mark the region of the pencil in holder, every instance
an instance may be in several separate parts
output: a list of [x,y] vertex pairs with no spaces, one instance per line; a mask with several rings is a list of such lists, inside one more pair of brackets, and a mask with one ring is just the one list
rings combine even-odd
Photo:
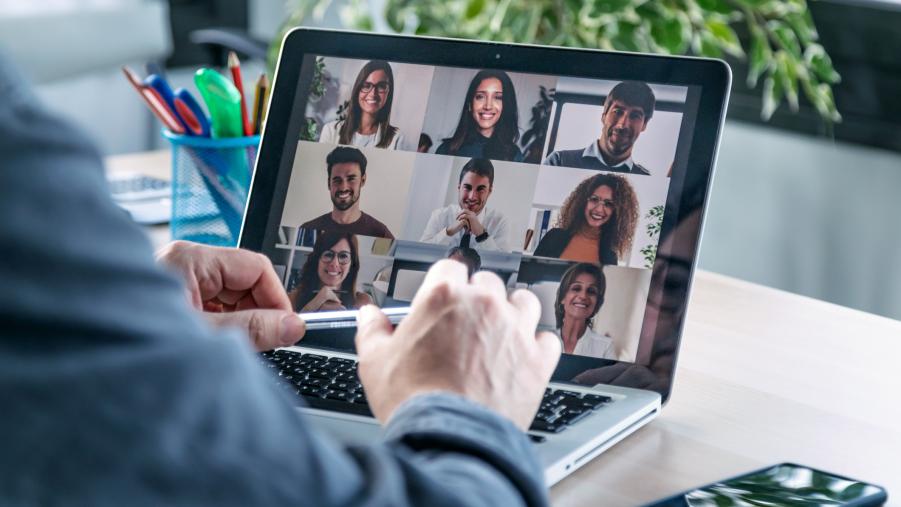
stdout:
[[214,138],[179,135],[163,129],[163,134],[169,141],[172,147],[172,185],[173,191],[171,229],[172,239],[180,239],[220,246],[237,246],[260,136],[228,138]]

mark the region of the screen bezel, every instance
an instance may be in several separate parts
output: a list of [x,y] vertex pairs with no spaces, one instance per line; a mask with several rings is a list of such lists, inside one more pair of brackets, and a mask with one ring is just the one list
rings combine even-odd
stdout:
[[[685,314],[684,310],[696,266],[701,219],[696,227],[680,230],[676,228],[695,212],[703,215],[712,181],[713,169],[731,83],[731,71],[726,63],[719,60],[513,44],[365,33],[300,27],[288,33],[283,42],[239,241],[239,248],[261,251],[273,232],[266,227],[279,219],[282,207],[272,202],[277,188],[287,188],[297,143],[287,141],[298,137],[302,115],[291,114],[296,107],[305,107],[308,91],[300,81],[307,55],[360,59],[383,59],[388,61],[440,66],[479,68],[488,67],[517,72],[600,79],[631,80],[701,88],[686,169],[672,176],[660,242],[674,233],[673,240],[688,249],[689,282],[673,297],[683,305],[680,314],[665,330],[655,325],[654,340],[666,335],[673,341],[672,363],[666,371],[652,372],[661,377],[658,390],[665,404],[669,396]],[[553,381],[565,381],[566,365],[588,364],[585,357],[567,356],[558,368]],[[329,337],[353,344],[353,329],[328,332]],[[659,256],[653,268],[654,273],[668,271],[667,256]],[[297,98],[303,98],[303,105],[280,108],[271,105],[298,104]],[[643,326],[648,324],[647,312]]]

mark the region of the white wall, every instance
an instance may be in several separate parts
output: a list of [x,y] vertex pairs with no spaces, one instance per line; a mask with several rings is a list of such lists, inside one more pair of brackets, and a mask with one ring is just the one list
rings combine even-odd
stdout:
[[[631,183],[637,195],[639,202],[639,220],[635,233],[631,255],[625,260],[627,266],[642,267],[646,264],[640,251],[645,245],[658,243],[648,236],[646,228],[649,221],[645,216],[651,208],[655,206],[665,204],[669,183],[669,178],[660,178],[638,175],[620,174]],[[536,184],[533,202],[535,207],[554,209],[559,208],[574,189],[584,180],[598,173],[594,170],[561,167],[541,166]]]
[[[395,236],[403,229],[405,213],[405,200],[398,197],[408,193],[412,176],[415,153],[371,148],[361,150],[367,158],[366,184],[361,191],[361,210],[384,223]],[[300,141],[296,152],[281,224],[288,226],[296,226],[332,210],[332,205],[328,188],[326,157],[336,146],[329,144]]]
[[[430,151],[434,152],[443,138],[451,137],[458,123],[470,82],[479,69],[450,68],[444,67],[435,69],[423,131],[431,137],[434,143]],[[520,134],[528,129],[531,116],[531,108],[539,98],[539,86],[550,88],[556,87],[556,78],[552,76],[514,73],[509,74],[516,92]]]
[[[397,126],[405,138],[404,148],[415,151],[421,130],[428,97],[428,92],[432,79],[433,67],[391,62],[395,88],[390,120],[392,125]],[[337,118],[336,112],[339,105],[349,98],[358,73],[368,61],[328,57],[324,59],[326,71],[331,78],[326,95],[317,102],[308,104],[308,115],[320,117],[324,122],[332,121]]]
[[435,209],[443,206],[442,201],[447,192],[448,183],[454,163],[454,157],[429,154],[417,154],[415,164],[415,168],[411,183],[411,190],[406,197],[406,204],[408,211],[406,220],[401,238],[415,241],[419,241],[426,226],[431,213]]
[[735,122],[727,122],[722,141],[701,250],[701,267],[747,280],[852,307],[901,319],[901,238],[898,220],[901,215],[901,155],[883,150],[852,145]]

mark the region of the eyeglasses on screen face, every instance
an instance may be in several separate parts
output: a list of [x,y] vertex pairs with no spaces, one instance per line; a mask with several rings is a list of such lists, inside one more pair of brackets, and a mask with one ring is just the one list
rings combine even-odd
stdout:
[[377,83],[367,81],[362,84],[360,89],[361,93],[368,93],[375,89],[379,94],[383,94],[387,92],[390,88],[390,84],[386,81],[381,81]]
[[320,260],[321,262],[330,263],[337,258],[339,264],[344,265],[348,264],[351,260],[351,255],[349,251],[344,251],[336,252],[332,250],[327,250],[321,255]]
[[595,207],[599,205],[602,205],[607,208],[613,208],[615,203],[613,200],[607,199],[602,199],[595,195],[588,196],[588,202],[590,205]]

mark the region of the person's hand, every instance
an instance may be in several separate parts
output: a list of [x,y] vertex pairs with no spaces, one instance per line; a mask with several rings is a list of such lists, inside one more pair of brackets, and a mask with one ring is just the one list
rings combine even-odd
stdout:
[[540,304],[534,295],[524,290],[517,290],[508,297],[501,279],[489,272],[477,272],[469,281],[464,264],[450,260],[441,260],[429,270],[413,301],[410,314],[394,329],[384,314],[376,306],[367,305],[359,311],[356,344],[359,361],[359,373],[373,414],[385,423],[401,403],[419,394],[437,391],[457,393],[498,412],[524,430],[529,426],[537,410],[543,393],[560,356],[560,344],[556,336],[548,332],[535,333],[540,314]]
[[447,236],[453,236],[460,231],[467,227],[467,223],[465,220],[458,218],[456,222],[451,226],[446,228],[446,232]]
[[341,310],[345,309],[341,303],[340,299],[330,287],[324,286],[317,291],[315,295],[301,310],[301,312],[311,312],[326,311]]
[[255,347],[260,351],[295,344],[305,333],[305,324],[292,310],[290,301],[268,258],[260,254],[238,249],[213,247],[182,241],[177,241],[167,245],[157,252],[157,261],[179,272],[186,283],[189,301],[196,309],[201,310],[214,325],[239,327],[247,331]]
[[485,228],[478,219],[476,213],[464,209],[457,218],[464,221],[472,235],[479,236],[485,232]]

